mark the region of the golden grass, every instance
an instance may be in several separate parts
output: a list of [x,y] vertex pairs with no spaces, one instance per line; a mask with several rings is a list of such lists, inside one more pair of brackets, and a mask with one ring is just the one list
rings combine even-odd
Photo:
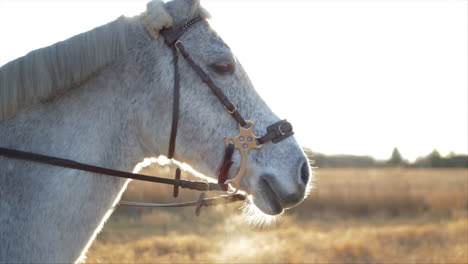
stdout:
[[447,216],[460,213],[466,214],[466,210],[468,206],[468,169],[416,169],[392,168],[390,169],[319,169],[315,172],[317,188],[305,202],[304,206],[299,207],[294,211],[301,215],[304,210],[307,218],[309,208],[314,208],[315,212],[319,211],[325,215],[330,214],[333,218],[337,215],[345,216],[350,215],[354,217],[366,217],[370,215],[383,214],[387,217],[407,216],[411,215],[416,216],[429,213],[441,216]]
[[[202,262],[231,263],[468,263],[468,171],[463,169],[316,169],[317,188],[303,204],[289,211],[275,228],[253,228],[244,223],[239,211],[233,205],[216,208],[205,208],[199,218],[193,217],[193,209],[149,209],[119,208],[111,218],[88,253],[88,263],[128,263],[132,262],[149,263],[198,263]],[[126,194],[127,198],[163,200],[169,201],[170,190],[164,191],[158,185],[144,184],[134,182]]]

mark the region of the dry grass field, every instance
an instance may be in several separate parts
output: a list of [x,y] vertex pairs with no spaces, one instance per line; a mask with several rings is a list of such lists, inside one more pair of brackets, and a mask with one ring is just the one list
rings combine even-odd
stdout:
[[[98,237],[88,253],[87,263],[135,262],[146,263],[197,263],[201,262],[222,263],[468,263],[468,169],[410,169],[397,168],[393,169],[315,169],[317,187],[303,204],[288,211],[273,227],[254,227],[245,222],[238,204],[214,208],[204,208],[200,217],[193,216],[193,209],[148,209],[121,207],[117,209]],[[171,189],[152,184],[133,182],[124,196],[125,199],[160,201],[170,202]],[[195,198],[186,191],[178,200]]]

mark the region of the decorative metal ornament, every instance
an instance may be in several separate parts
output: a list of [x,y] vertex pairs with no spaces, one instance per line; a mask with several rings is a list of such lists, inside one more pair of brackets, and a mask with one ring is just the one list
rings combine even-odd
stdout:
[[230,143],[234,144],[234,148],[239,150],[241,155],[241,162],[239,171],[235,177],[226,181],[226,184],[230,184],[236,189],[235,193],[239,188],[240,182],[245,173],[247,167],[248,159],[248,154],[251,149],[259,149],[264,145],[262,144],[259,145],[257,141],[260,137],[257,137],[254,133],[254,129],[255,125],[252,121],[246,120],[247,126],[243,127],[239,124],[239,135],[232,137],[226,137],[226,146],[230,144]]

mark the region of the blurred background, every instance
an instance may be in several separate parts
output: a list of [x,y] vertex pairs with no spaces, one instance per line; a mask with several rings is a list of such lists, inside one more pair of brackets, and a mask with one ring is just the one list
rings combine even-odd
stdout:
[[[314,167],[315,187],[304,203],[288,211],[270,226],[257,226],[249,223],[237,204],[213,208],[204,208],[200,217],[194,217],[194,209],[147,209],[118,207],[91,248],[87,262],[180,262],[360,263],[468,263],[468,173],[467,0],[328,1],[202,0],[202,4],[213,16],[210,23],[232,49],[249,74],[257,90],[277,114],[293,123],[298,138]],[[46,46],[114,20],[121,15],[133,16],[144,11],[147,0],[121,1],[57,1],[0,0],[0,66],[39,47]],[[185,190],[177,200],[171,198],[172,189],[155,184],[131,182],[123,199],[156,202],[171,202],[197,199],[197,195]],[[142,173],[173,177],[172,169],[152,166]]]
[[[199,217],[194,216],[194,207],[181,209],[175,208],[162,209],[118,207],[89,251],[88,262],[107,263],[115,262],[170,263],[197,263],[204,262],[227,263],[467,263],[468,254],[467,197],[468,181],[466,168],[415,168],[395,167],[377,168],[330,167],[315,169],[316,187],[302,204],[285,212],[277,222],[268,226],[256,226],[249,223],[239,208],[240,204],[203,208]],[[131,182],[122,199],[150,202],[177,202],[198,199],[198,193],[183,191],[178,199],[171,199],[172,189],[154,184]],[[150,174],[160,170],[144,171]]]

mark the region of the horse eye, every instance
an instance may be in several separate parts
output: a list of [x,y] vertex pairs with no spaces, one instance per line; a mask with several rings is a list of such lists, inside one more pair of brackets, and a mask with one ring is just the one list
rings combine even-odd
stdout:
[[211,64],[210,66],[216,73],[221,74],[233,74],[235,70],[235,63],[231,61],[222,61]]

